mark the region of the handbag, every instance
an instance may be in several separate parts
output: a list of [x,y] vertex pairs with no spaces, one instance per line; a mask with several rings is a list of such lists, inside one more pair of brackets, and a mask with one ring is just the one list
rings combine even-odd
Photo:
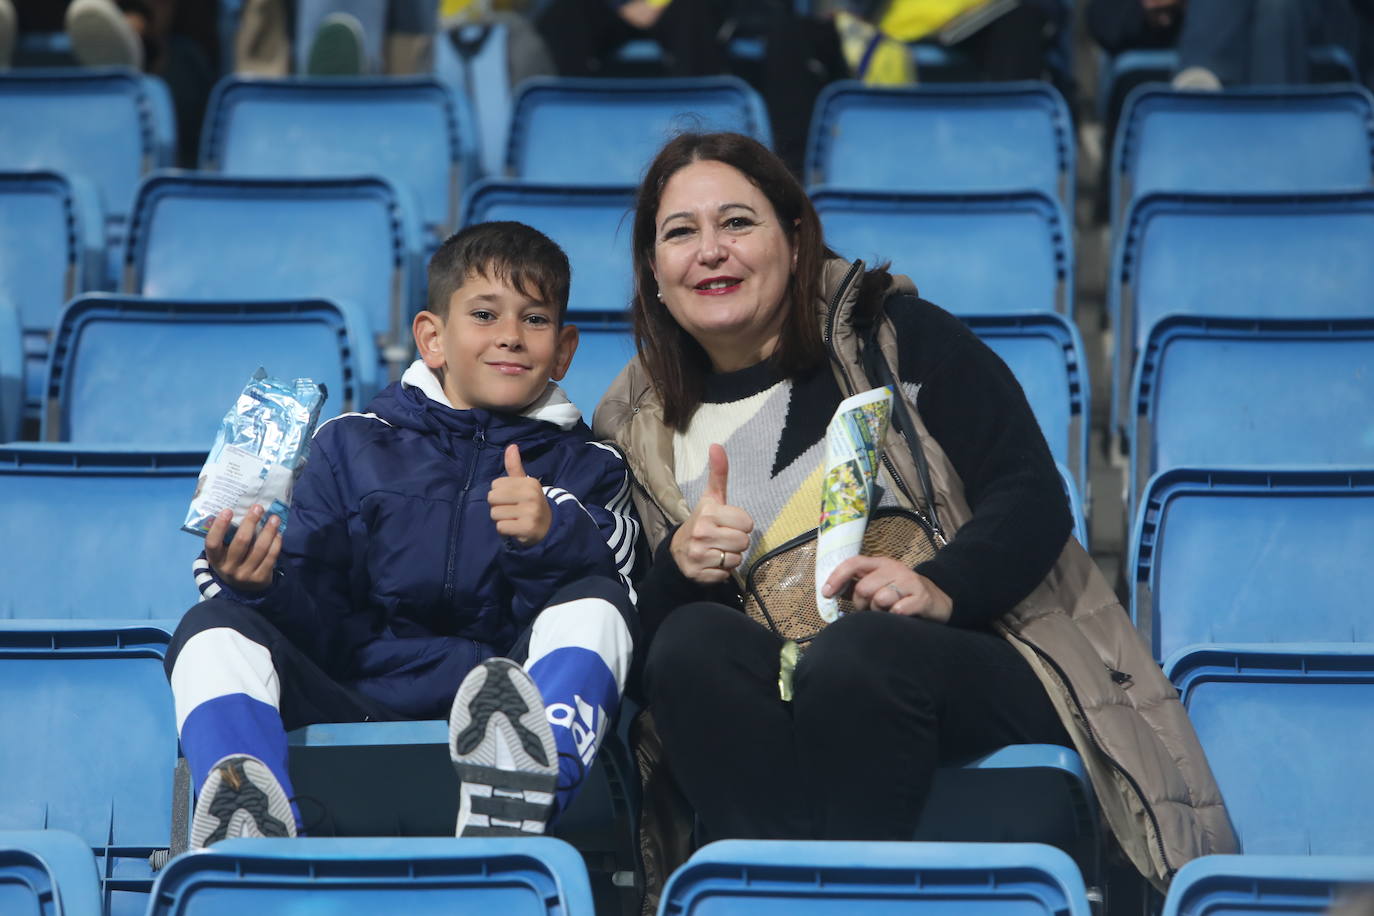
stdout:
[[[785,640],[791,640],[803,646],[817,635],[828,623],[819,616],[815,594],[815,574],[817,531],[812,529],[769,551],[752,565],[746,577],[745,609],[749,616]],[[863,555],[892,557],[910,568],[933,557],[937,550],[937,542],[927,521],[911,510],[899,507],[881,507],[868,520],[861,548]],[[842,614],[856,611],[851,600],[840,598],[839,605]]]
[[[892,423],[910,444],[929,518],[902,507],[880,507],[870,516],[860,550],[863,555],[892,557],[910,569],[931,558],[948,541],[939,518],[928,466],[915,426],[897,383],[898,378],[876,344],[877,324],[869,327],[862,356],[867,376],[894,390]],[[815,566],[818,532],[813,528],[769,551],[753,563],[745,578],[744,609],[749,616],[785,640],[789,640],[804,648],[828,623],[819,615],[815,594]],[[840,613],[852,613],[856,609],[851,601],[842,598],[839,602]]]

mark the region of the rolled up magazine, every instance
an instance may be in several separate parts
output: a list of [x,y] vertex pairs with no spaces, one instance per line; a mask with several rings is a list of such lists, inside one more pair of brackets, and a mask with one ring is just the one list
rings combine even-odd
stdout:
[[857,394],[841,402],[828,427],[826,469],[822,482],[821,507],[816,550],[815,577],[817,608],[822,619],[830,623],[839,617],[838,597],[825,598],[821,588],[832,572],[845,560],[859,554],[875,498],[875,486],[882,443],[889,424],[893,392],[887,386]]

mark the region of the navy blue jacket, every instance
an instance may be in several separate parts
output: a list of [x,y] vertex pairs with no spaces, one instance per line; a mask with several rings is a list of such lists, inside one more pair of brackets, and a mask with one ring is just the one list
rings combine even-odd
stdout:
[[[341,415],[319,427],[307,463],[296,485],[275,582],[259,595],[238,595],[214,577],[202,555],[195,568],[202,594],[229,597],[258,608],[289,640],[331,674],[404,715],[430,715],[451,697],[457,681],[476,660],[507,651],[559,587],[586,576],[599,575],[629,583],[639,531],[631,503],[627,468],[616,449],[596,442],[577,410],[554,385],[522,416],[448,407],[434,375],[418,362],[369,404],[366,413]],[[497,534],[487,499],[492,481],[505,474],[504,450],[517,442],[527,474],[540,480],[553,510],[551,527],[543,541],[527,547]]]

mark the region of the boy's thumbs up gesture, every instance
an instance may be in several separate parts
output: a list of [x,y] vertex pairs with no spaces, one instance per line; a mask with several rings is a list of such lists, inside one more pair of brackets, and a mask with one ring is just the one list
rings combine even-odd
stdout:
[[727,504],[728,458],[722,445],[712,444],[708,456],[708,479],[704,492],[692,513],[674,535],[669,549],[683,576],[702,584],[713,584],[726,581],[742,560],[742,553],[749,547],[749,536],[755,525],[746,510]]
[[513,538],[525,547],[536,544],[546,536],[552,523],[552,515],[548,500],[544,494],[539,480],[526,475],[521,459],[518,445],[513,443],[507,447],[504,457],[507,476],[495,478],[488,495],[492,518],[500,535]]

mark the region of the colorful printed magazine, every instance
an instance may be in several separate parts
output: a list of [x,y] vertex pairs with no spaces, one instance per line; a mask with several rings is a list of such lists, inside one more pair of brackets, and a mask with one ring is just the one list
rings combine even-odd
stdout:
[[832,623],[839,615],[838,598],[823,598],[820,590],[830,574],[845,560],[859,553],[873,506],[882,443],[889,424],[893,392],[884,386],[852,396],[840,404],[828,427],[826,471],[822,481],[821,512],[818,531],[815,579],[817,605],[821,618]]

